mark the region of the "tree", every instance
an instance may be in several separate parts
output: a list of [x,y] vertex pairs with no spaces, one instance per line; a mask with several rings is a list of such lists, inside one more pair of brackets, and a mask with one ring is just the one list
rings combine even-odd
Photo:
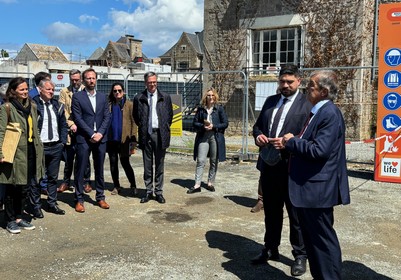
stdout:
[[1,48],[0,54],[1,52],[1,57],[9,57],[9,54],[6,50],[2,49]]

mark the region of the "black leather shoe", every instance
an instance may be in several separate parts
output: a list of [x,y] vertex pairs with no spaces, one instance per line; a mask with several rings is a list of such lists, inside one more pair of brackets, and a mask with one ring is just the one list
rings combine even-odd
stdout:
[[145,203],[150,202],[148,201],[154,199],[154,198],[152,194],[146,194],[145,196],[141,198],[140,203]]
[[65,211],[61,209],[56,205],[52,207],[50,207],[48,208],[48,212],[49,212],[59,215],[64,215],[65,213]]
[[205,185],[204,188],[211,192],[215,192],[215,189],[213,185]]
[[44,217],[43,213],[41,209],[34,209],[33,212],[33,216],[36,218],[40,218],[38,219],[44,218]]
[[278,261],[279,259],[279,253],[277,249],[276,250],[268,249],[263,249],[261,253],[253,259],[252,258],[251,263],[255,265],[260,264],[266,264],[267,261],[270,260]]
[[163,196],[164,195],[159,194],[161,195],[156,195],[156,201],[159,203],[164,204],[166,202]]
[[201,192],[201,188],[200,187],[196,188],[192,187],[191,188],[187,190],[187,194],[191,194],[199,192]]
[[294,276],[299,276],[303,275],[306,271],[306,259],[304,258],[296,258],[294,262],[291,266],[291,275]]

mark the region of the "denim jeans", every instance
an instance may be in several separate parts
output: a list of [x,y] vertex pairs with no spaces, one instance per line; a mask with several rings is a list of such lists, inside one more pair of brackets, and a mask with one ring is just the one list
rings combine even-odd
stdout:
[[215,179],[218,165],[217,152],[217,144],[215,138],[214,132],[210,131],[205,133],[201,139],[198,148],[198,152],[196,168],[195,179],[195,184],[201,184],[203,172],[206,162],[209,153],[209,158],[210,164],[208,178],[208,183],[214,184]]

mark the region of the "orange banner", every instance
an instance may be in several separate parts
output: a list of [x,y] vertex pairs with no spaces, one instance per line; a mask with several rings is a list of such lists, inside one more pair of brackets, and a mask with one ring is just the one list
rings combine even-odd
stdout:
[[380,4],[379,9],[379,32],[378,36],[379,56],[378,94],[377,109],[377,121],[375,163],[375,180],[381,181],[401,183],[401,34],[401,3],[392,3],[390,4]]

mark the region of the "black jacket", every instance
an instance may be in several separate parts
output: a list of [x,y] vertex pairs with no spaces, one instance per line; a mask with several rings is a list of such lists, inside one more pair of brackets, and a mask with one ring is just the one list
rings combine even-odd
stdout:
[[[58,101],[54,99],[51,99],[50,102],[57,118],[57,124],[58,128],[59,140],[61,143],[66,144],[67,140],[68,129],[65,116],[64,109],[64,105],[58,103]],[[33,98],[33,101],[37,104],[38,118],[38,124],[39,136],[43,127],[44,105],[39,95],[38,95]]]
[[[159,124],[162,145],[161,149],[167,149],[170,144],[170,127],[172,123],[173,115],[172,103],[171,98],[168,94],[158,90],[157,93],[158,98],[156,106]],[[134,107],[133,114],[134,120],[138,127],[138,145],[140,149],[143,149],[148,139],[148,133],[149,107],[147,95],[147,90],[144,90],[143,92],[136,95],[134,99]]]

